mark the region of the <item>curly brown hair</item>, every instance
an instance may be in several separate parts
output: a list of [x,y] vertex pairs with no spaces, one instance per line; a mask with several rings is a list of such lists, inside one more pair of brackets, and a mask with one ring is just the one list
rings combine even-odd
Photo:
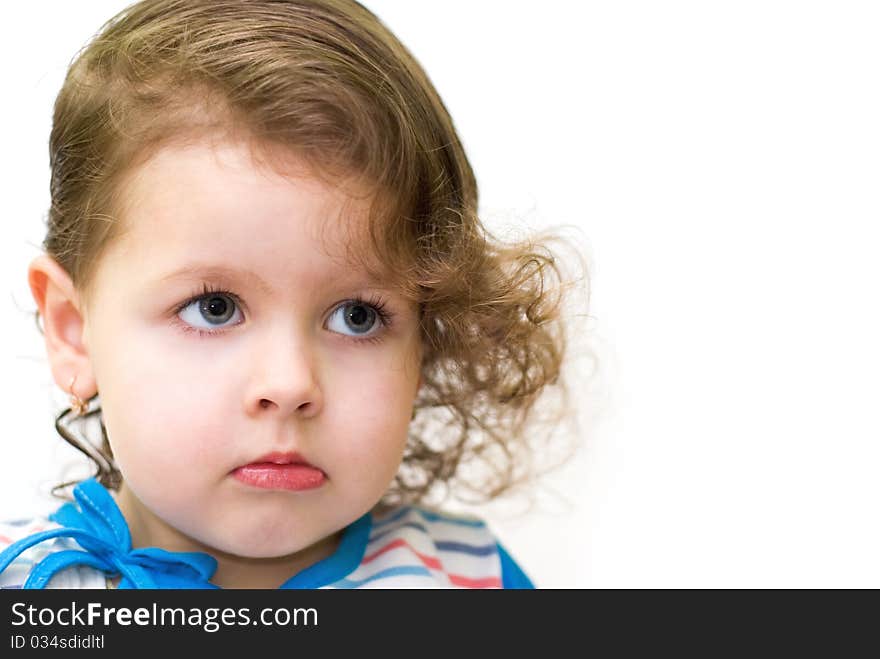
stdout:
[[[478,215],[478,185],[448,111],[419,63],[376,16],[354,0],[144,0],[110,19],[72,62],[55,104],[50,144],[51,205],[43,248],[66,270],[85,302],[100,256],[119,233],[124,177],[164,145],[222,131],[244,139],[257,157],[272,165],[293,154],[327,182],[353,181],[371,193],[367,238],[384,270],[394,273],[391,285],[419,305],[423,346],[422,381],[403,461],[383,503],[419,502],[442,489],[470,502],[490,499],[532,475],[539,426],[552,429],[572,412],[560,373],[566,348],[563,302],[585,277],[568,279],[549,244],[566,242],[550,231],[507,243],[487,232]],[[75,436],[68,427],[69,408],[56,417],[56,430],[97,464],[97,479],[114,489],[121,481],[103,425],[100,445]],[[558,411],[538,419],[536,402],[549,392],[548,384],[560,396]],[[348,256],[372,273],[376,261],[363,259],[353,235]],[[94,404],[86,416],[101,414]]]

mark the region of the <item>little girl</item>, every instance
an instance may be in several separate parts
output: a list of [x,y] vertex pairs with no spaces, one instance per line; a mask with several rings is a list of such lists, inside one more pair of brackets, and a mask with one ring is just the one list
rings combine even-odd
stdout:
[[[477,183],[449,115],[421,66],[377,18],[354,0],[227,1],[145,0],[115,16],[73,62],[57,99],[50,142],[51,202],[44,250],[28,271],[54,380],[70,394],[71,406],[56,419],[57,432],[95,462],[96,476],[75,485],[72,499],[47,518],[0,524],[0,588],[102,588],[533,587],[482,521],[429,508],[427,498],[449,491],[493,498],[524,478],[535,401],[549,383],[557,387],[565,345],[557,264],[542,240],[507,245],[490,237],[477,216]],[[98,415],[102,434],[98,443],[72,431],[70,422]]]

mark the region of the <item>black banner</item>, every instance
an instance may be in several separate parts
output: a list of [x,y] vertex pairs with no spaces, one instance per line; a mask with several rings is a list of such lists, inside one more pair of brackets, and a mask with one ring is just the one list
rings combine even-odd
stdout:
[[[435,649],[451,637],[465,649],[468,637],[478,642],[488,633],[497,636],[535,626],[535,611],[545,607],[529,597],[530,591],[506,591],[482,592],[405,590],[221,591],[96,591],[72,590],[34,591],[0,590],[0,657],[14,657],[16,652],[35,650],[146,651],[191,647],[207,651],[251,651],[265,643],[267,648],[319,644],[324,651],[381,648],[410,638]],[[540,627],[564,627],[564,618],[554,615],[550,621],[540,621]]]
[[866,638],[871,646],[876,593],[868,591],[601,591],[569,590],[468,591],[462,590],[164,591],[0,590],[0,657],[11,658],[22,652],[85,650],[90,652],[151,651],[180,649],[210,652],[257,652],[318,647],[324,652],[348,650],[387,654],[396,648],[418,649],[418,654],[455,651],[467,656],[476,647],[524,653],[527,649],[544,653],[565,648],[564,655],[605,647],[619,653],[643,648],[681,650],[789,651],[799,645],[838,654],[847,647],[860,648]]

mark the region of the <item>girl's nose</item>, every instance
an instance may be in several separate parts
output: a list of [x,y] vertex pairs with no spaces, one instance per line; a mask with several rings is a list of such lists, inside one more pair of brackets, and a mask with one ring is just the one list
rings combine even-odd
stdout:
[[247,414],[254,415],[271,413],[283,416],[296,415],[310,417],[320,412],[323,401],[314,351],[309,348],[307,342],[301,339],[287,337],[279,339],[277,335],[259,346],[251,364],[245,366],[251,373],[246,395],[245,403]]

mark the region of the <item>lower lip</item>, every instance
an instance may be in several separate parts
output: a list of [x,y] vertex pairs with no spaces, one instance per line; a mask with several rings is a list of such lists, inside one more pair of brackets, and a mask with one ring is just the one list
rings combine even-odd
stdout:
[[321,486],[327,476],[319,469],[301,464],[286,464],[282,465],[270,463],[253,463],[235,469],[232,473],[235,478],[244,483],[258,488],[297,491],[313,489]]

